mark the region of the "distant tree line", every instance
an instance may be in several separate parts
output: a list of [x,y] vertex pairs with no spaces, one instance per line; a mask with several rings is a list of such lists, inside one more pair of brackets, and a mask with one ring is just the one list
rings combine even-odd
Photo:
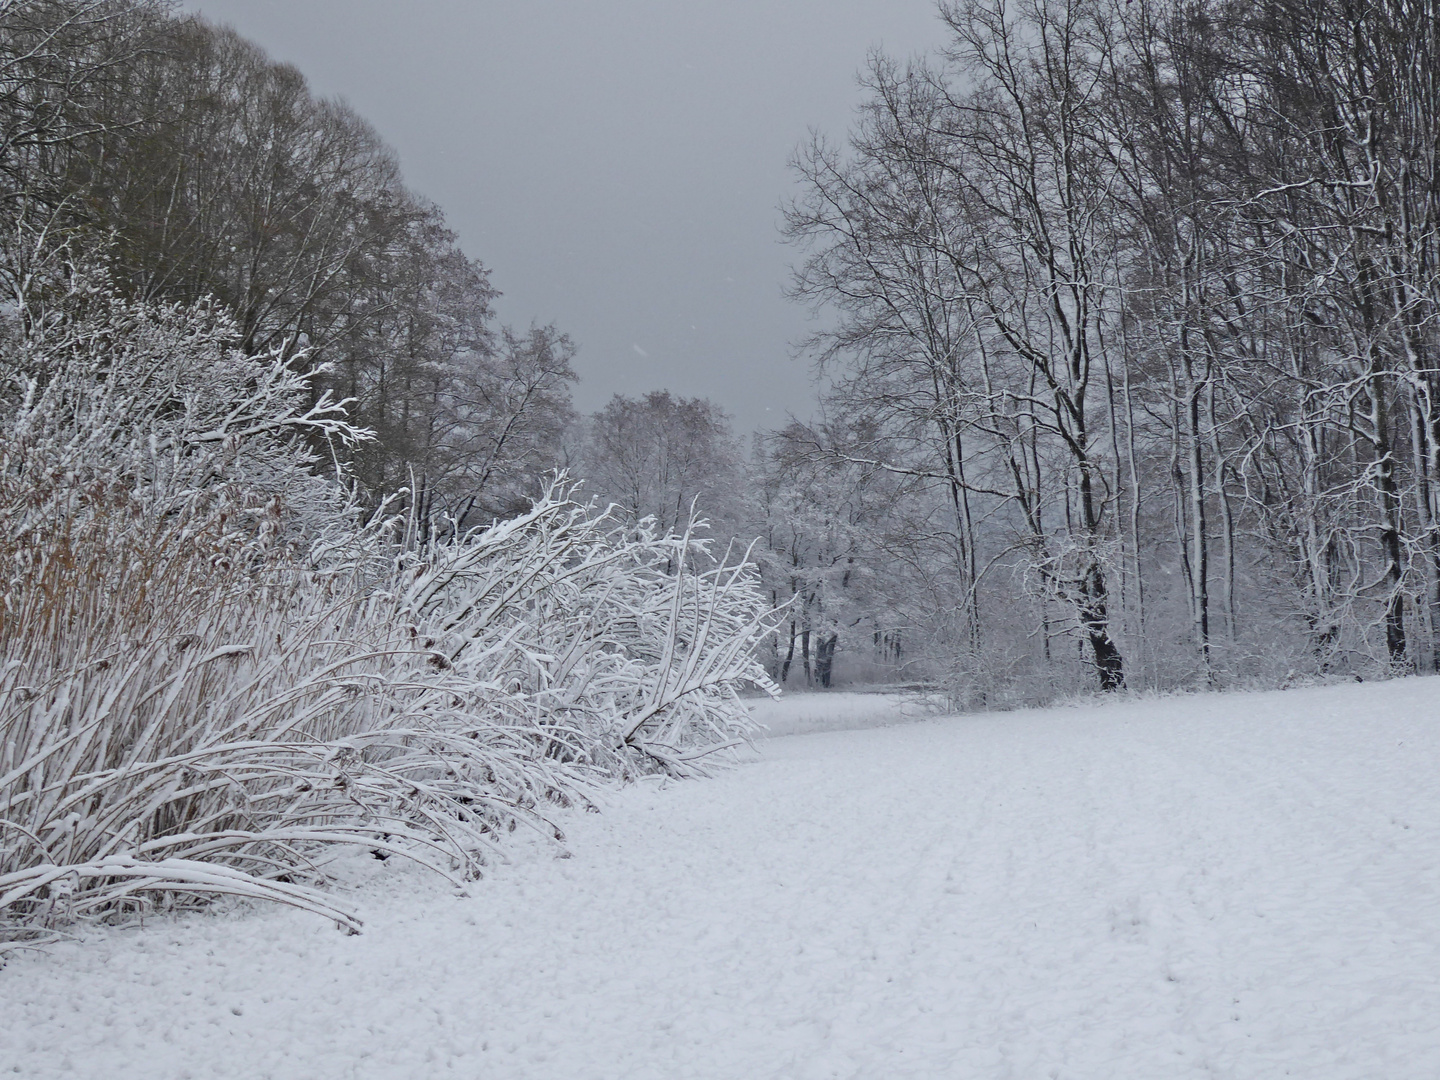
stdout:
[[464,520],[515,513],[538,491],[539,475],[555,465],[560,432],[571,419],[572,344],[552,326],[517,332],[495,327],[489,271],[462,252],[440,209],[407,189],[393,153],[367,123],[341,102],[315,98],[296,69],[276,62],[238,35],[149,0],[6,0],[0,7],[0,277],[10,302],[27,309],[63,285],[67,266],[103,263],[113,283],[138,302],[191,302],[214,297],[234,314],[244,353],[279,350],[316,375],[311,391],[352,399],[350,419],[378,434],[350,463],[358,480],[373,494],[407,487],[425,508]]

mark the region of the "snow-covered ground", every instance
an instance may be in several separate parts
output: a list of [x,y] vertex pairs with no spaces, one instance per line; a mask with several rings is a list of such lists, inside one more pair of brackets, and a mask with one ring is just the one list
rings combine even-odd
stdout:
[[751,711],[766,728],[770,737],[882,727],[934,717],[943,711],[944,698],[937,694],[828,691],[812,693],[789,694],[778,700],[760,699],[751,703]]
[[466,899],[387,862],[358,892],[368,932],[346,938],[315,917],[274,909],[151,923],[15,959],[0,974],[0,1074],[92,1078],[626,1078],[1232,1078],[1432,1078],[1440,1074],[1440,681],[1428,679],[1273,694],[1214,696],[934,720],[769,740],[754,760],[712,781],[630,788],[603,813],[565,817],[571,858],[525,842]]

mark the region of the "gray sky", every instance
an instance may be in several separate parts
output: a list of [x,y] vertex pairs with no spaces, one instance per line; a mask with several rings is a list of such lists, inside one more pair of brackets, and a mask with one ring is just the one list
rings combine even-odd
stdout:
[[872,45],[901,56],[928,50],[941,39],[931,0],[377,0],[186,0],[186,7],[229,25],[305,73],[318,94],[342,96],[398,150],[409,186],[440,204],[468,253],[490,267],[504,322],[553,321],[579,344],[577,407],[592,412],[617,392],[632,395],[659,388],[717,401],[735,416],[739,431],[782,423],[786,411],[809,416],[814,393],[807,364],[790,360],[790,344],[806,333],[806,314],[781,296],[794,252],[778,240],[778,204],[793,188],[786,161],[811,126],[841,137],[861,96],[854,79]]

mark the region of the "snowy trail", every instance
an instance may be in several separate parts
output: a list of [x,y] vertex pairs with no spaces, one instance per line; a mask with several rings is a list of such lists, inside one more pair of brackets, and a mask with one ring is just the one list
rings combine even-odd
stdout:
[[913,1078],[1436,1077],[1440,1060],[1440,679],[1273,694],[1220,696],[952,719],[770,740],[756,760],[712,781],[622,792],[604,814],[567,817],[570,859],[525,844],[466,900],[391,869],[361,891],[367,934],[347,939],[312,917],[276,910],[151,924],[15,960],[0,975],[0,1074],[79,1077],[494,1078]]

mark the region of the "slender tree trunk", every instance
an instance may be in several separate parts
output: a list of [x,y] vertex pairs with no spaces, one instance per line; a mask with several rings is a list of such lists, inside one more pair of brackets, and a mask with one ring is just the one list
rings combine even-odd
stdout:
[[1126,419],[1126,459],[1130,480],[1129,528],[1134,567],[1136,632],[1135,639],[1142,672],[1146,670],[1147,644],[1144,580],[1142,566],[1140,532],[1141,492],[1135,448],[1135,422],[1129,368],[1127,364],[1122,366],[1122,387]]
[[1380,541],[1385,567],[1384,577],[1388,587],[1384,617],[1386,649],[1390,662],[1398,666],[1406,664],[1407,646],[1404,614],[1402,532],[1400,510],[1400,498],[1395,476],[1395,465],[1382,379],[1373,376],[1367,388],[1370,406],[1370,422],[1374,453],[1373,468],[1380,499]]
[[1221,579],[1222,596],[1221,600],[1227,640],[1233,644],[1237,637],[1237,619],[1235,607],[1235,525],[1230,493],[1226,485],[1227,459],[1223,449],[1217,412],[1215,385],[1212,379],[1209,384],[1209,422],[1212,456],[1215,463],[1215,488],[1221,520],[1221,556],[1223,565]]
[[838,641],[838,634],[834,632],[819,635],[816,651],[816,671],[818,680],[822,688],[830,688],[832,683],[833,663]]
[[1196,378],[1193,359],[1189,351],[1188,330],[1182,329],[1180,345],[1184,379],[1182,404],[1187,458],[1186,473],[1189,549],[1189,589],[1193,631],[1207,682],[1211,681],[1208,568],[1209,558],[1204,485],[1205,468],[1200,417],[1202,385]]
[[[1111,635],[1109,626],[1107,585],[1102,567],[1098,561],[1091,561],[1081,583],[1082,602],[1080,608],[1081,620],[1091,644],[1101,689],[1106,692],[1124,689],[1125,681],[1122,656]],[[1100,524],[1093,491],[1091,471],[1093,467],[1089,461],[1081,461],[1079,471],[1079,508],[1088,536],[1098,537]]]
[[1426,557],[1422,560],[1425,579],[1425,596],[1417,606],[1422,631],[1429,648],[1423,657],[1417,655],[1417,667],[1430,672],[1440,670],[1440,657],[1436,657],[1440,646],[1436,639],[1436,601],[1440,592],[1440,569],[1437,565],[1437,531],[1430,470],[1429,435],[1430,427],[1423,414],[1423,403],[1419,392],[1412,386],[1407,397],[1413,470],[1415,478],[1415,500],[1425,538],[1423,549]]

